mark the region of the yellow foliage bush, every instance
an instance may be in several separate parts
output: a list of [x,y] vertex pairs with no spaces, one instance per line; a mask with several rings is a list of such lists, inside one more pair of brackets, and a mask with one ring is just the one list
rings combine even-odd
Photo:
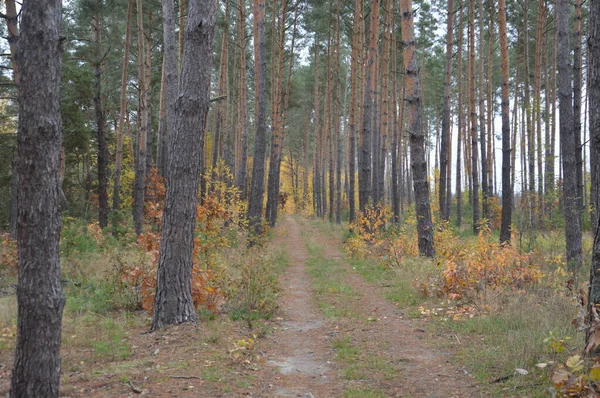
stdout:
[[538,266],[533,263],[529,255],[520,253],[518,249],[511,246],[503,246],[497,243],[492,237],[489,228],[482,226],[479,236],[474,240],[462,240],[450,233],[439,233],[436,241],[440,274],[432,277],[426,282],[420,285],[421,291],[425,294],[435,294],[439,296],[447,296],[454,299],[473,297],[481,290],[521,289],[540,280],[542,273]]

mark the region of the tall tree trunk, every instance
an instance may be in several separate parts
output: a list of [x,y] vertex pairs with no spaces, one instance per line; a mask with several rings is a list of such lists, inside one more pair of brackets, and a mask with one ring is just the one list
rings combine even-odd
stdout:
[[315,40],[315,58],[314,89],[314,129],[313,152],[314,163],[313,172],[313,202],[316,215],[319,217],[321,216],[321,208],[320,177],[321,172],[320,157],[320,146],[320,105],[319,73],[319,51],[318,36]]
[[302,209],[305,210],[308,208],[309,202],[309,193],[310,189],[309,185],[310,165],[310,121],[311,113],[307,112],[308,114],[304,131],[303,152],[303,166],[304,170],[303,175],[303,188]]
[[381,124],[380,122],[379,144],[378,181],[378,196],[380,204],[385,204],[385,175],[386,163],[388,152],[388,143],[390,132],[390,95],[389,90],[390,76],[390,65],[391,31],[393,11],[393,2],[389,0],[385,0],[384,7],[385,16],[384,23],[384,31],[381,68],[381,93],[380,97],[381,109]]
[[340,31],[342,7],[341,6],[341,0],[337,0],[335,26],[336,39],[335,44],[335,72],[337,87],[337,95],[335,119],[335,127],[334,131],[336,131],[335,137],[336,145],[336,163],[335,168],[336,172],[335,179],[335,219],[337,224],[341,224],[342,188],[341,173],[342,175],[342,152],[343,132],[340,124],[342,119],[346,121],[347,93],[348,80],[346,77],[346,83],[344,87],[344,106],[342,112],[341,105],[341,43]]
[[471,150],[471,164],[472,186],[471,190],[473,211],[473,230],[476,235],[479,231],[480,227],[479,222],[479,187],[478,164],[477,131],[477,113],[476,108],[475,85],[475,24],[474,20],[475,8],[474,0],[470,0],[469,5],[469,53],[468,72],[469,94],[469,102]]
[[[591,204],[594,211],[594,217],[591,224],[595,226],[594,232],[597,237],[598,231],[597,220],[599,219],[600,199],[600,2],[595,2],[590,5],[589,26],[589,37],[587,41],[588,47],[589,108],[590,150],[591,172]],[[594,295],[590,295],[590,302],[596,303],[600,302],[600,268],[596,263],[592,263],[592,272],[596,273],[593,277]],[[597,250],[595,245],[594,252]]]
[[239,83],[240,96],[239,115],[240,121],[239,126],[240,130],[239,133],[241,140],[241,155],[237,169],[237,173],[236,184],[241,191],[242,200],[246,198],[247,161],[248,143],[247,97],[246,68],[246,30],[245,25],[246,21],[245,8],[245,0],[239,0],[238,6],[239,14],[239,30],[238,35],[240,43],[240,67],[239,71],[240,75]]
[[98,147],[97,160],[97,165],[98,185],[97,190],[99,206],[98,205],[99,215],[98,219],[100,228],[105,228],[108,224],[108,215],[109,209],[108,205],[107,182],[107,174],[108,152],[106,142],[106,134],[105,129],[106,125],[105,114],[102,99],[101,85],[103,54],[101,53],[100,34],[101,25],[98,15],[96,15],[93,22],[94,26],[95,56],[94,68],[95,82],[94,104],[97,128],[97,143]]
[[193,265],[192,261],[197,201],[197,196],[204,131],[209,105],[213,39],[216,21],[216,2],[212,0],[190,0],[188,17],[185,29],[185,45],[181,68],[181,79],[172,134],[169,140],[169,164],[167,168],[167,180],[165,206],[160,244],[160,252],[157,276],[157,283],[152,324],[152,331],[168,325],[193,322],[196,318],[192,296],[191,282]]
[[58,397],[61,368],[60,350],[62,313],[65,301],[60,278],[59,243],[61,221],[59,212],[60,192],[59,179],[62,136],[60,109],[60,86],[62,53],[60,32],[61,28],[61,1],[27,2],[22,6],[21,34],[16,49],[15,57],[20,75],[18,90],[19,97],[18,158],[17,171],[19,180],[18,195],[17,238],[19,274],[17,294],[18,314],[16,347],[10,397]]
[[174,130],[176,122],[176,106],[178,94],[178,54],[176,30],[175,8],[173,0],[162,0],[163,16],[164,63],[164,83],[166,119],[166,128],[161,136],[158,145],[162,168],[162,175],[166,175],[165,165],[168,165],[169,159],[168,145],[170,133]]
[[[6,0],[6,14],[5,18],[8,32],[8,39],[10,51],[11,63],[13,71],[13,81],[18,89],[19,79],[19,71],[15,56],[16,46],[19,35],[17,19],[18,17],[14,0]],[[13,151],[13,160],[11,164],[11,203],[10,226],[10,234],[12,238],[16,239],[17,207],[18,198],[17,197],[18,185],[19,187],[17,168],[17,163],[18,151]]]
[[[119,211],[121,204],[120,195],[123,153],[124,124],[127,111],[127,88],[129,60],[131,36],[132,14],[134,0],[128,0],[127,18],[124,48],[123,67],[122,74],[120,103],[118,128],[116,132],[116,146],[114,187],[113,196],[113,212]],[[116,229],[118,220],[115,218],[115,231]]]
[[[400,132],[398,114],[398,88],[397,51],[398,43],[396,34],[393,34],[391,46],[392,48],[392,78],[392,113],[393,117],[392,138],[392,145],[391,149],[392,161],[391,169],[392,179],[392,200],[393,222],[397,224],[400,220],[400,187],[399,180],[401,172],[399,165],[400,156],[399,136]],[[392,32],[396,32],[395,23],[395,17],[392,20]]]
[[575,0],[574,40],[573,88],[573,127],[576,168],[577,187],[578,199],[581,211],[583,211],[583,200],[584,192],[582,148],[582,140],[581,136],[582,132],[581,116],[582,100],[582,45],[581,41],[582,37],[582,0]]
[[487,82],[487,102],[488,106],[487,117],[487,125],[488,139],[487,143],[488,165],[488,197],[491,197],[496,194],[497,189],[495,189],[496,181],[495,144],[494,124],[495,112],[495,103],[493,93],[493,87],[494,83],[493,79],[494,73],[494,42],[495,44],[494,31],[495,5],[491,0],[489,3],[489,16],[488,59]]
[[462,0],[459,0],[459,17],[458,40],[457,63],[457,77],[458,99],[457,107],[458,117],[457,155],[456,168],[456,186],[457,208],[457,218],[456,222],[458,227],[460,228],[462,223],[462,168],[462,146],[464,127],[463,92],[463,84],[462,80],[463,74],[462,58],[463,54],[463,20],[464,16],[463,9],[463,4]]
[[[227,114],[227,105],[229,101],[228,95],[229,77],[229,1],[225,1],[225,21],[223,31],[221,35],[222,37],[219,72],[217,95],[220,99],[216,106],[214,111],[215,125],[213,144],[212,166],[213,180],[213,185],[217,184],[217,168],[219,160],[226,156],[224,150],[226,145],[228,125]],[[214,189],[214,186],[209,189]]]
[[543,221],[543,176],[542,137],[542,126],[541,122],[542,118],[541,107],[541,79],[542,51],[544,39],[543,27],[545,20],[545,1],[539,1],[538,7],[536,40],[534,78],[534,110],[533,115],[535,122],[535,131],[537,158],[538,187],[537,196],[537,209],[540,228]]
[[557,14],[558,44],[558,82],[560,121],[560,138],[564,180],[563,181],[563,204],[565,211],[565,225],[567,256],[567,262],[569,270],[578,270],[582,263],[582,250],[581,211],[577,180],[577,163],[574,132],[571,82],[572,84],[572,70],[569,64],[570,58],[569,33],[569,0],[557,0],[556,10]]
[[418,242],[420,254],[429,257],[433,257],[435,253],[434,249],[433,228],[431,217],[429,185],[427,177],[427,167],[425,159],[425,136],[422,130],[422,114],[421,91],[419,76],[419,69],[416,52],[412,7],[411,0],[400,0],[400,12],[402,20],[402,33],[405,75],[407,92],[407,101],[409,109],[409,129],[411,149],[411,167],[413,171],[413,179],[415,194],[418,235]]
[[145,54],[143,19],[142,0],[136,0],[137,10],[138,50],[138,89],[137,148],[135,160],[135,171],[134,190],[133,194],[134,198],[132,209],[135,231],[139,236],[143,231],[143,215],[144,193],[146,174],[146,155],[147,133],[146,129],[147,125],[146,101],[146,97],[144,89],[146,87],[145,78],[145,68],[144,64]]
[[519,107],[518,109],[520,75],[519,74],[519,62],[520,58],[518,55],[516,60],[515,75],[515,91],[513,107],[513,122],[512,139],[511,162],[512,167],[511,170],[511,186],[514,188],[516,181],[516,172],[517,134],[519,119]]
[[[484,39],[484,17],[483,0],[479,0],[479,80],[478,84],[479,106],[480,147],[481,149],[481,177],[482,199],[482,214],[488,226],[491,225],[490,220],[489,197],[490,195],[488,183],[488,159],[489,153],[487,153],[486,136],[485,100],[484,63],[485,56]],[[491,103],[487,106],[491,108]]]
[[498,20],[499,24],[499,35],[501,56],[502,88],[501,97],[502,117],[502,211],[501,220],[500,243],[505,244],[509,244],[511,239],[512,205],[513,195],[511,177],[511,155],[512,149],[511,145],[510,128],[509,68],[508,46],[507,29],[505,0],[499,0]]
[[274,102],[272,108],[272,123],[271,146],[267,187],[267,193],[266,216],[269,224],[272,228],[276,224],[279,196],[279,183],[280,165],[283,146],[282,116],[283,88],[283,73],[285,45],[287,12],[287,0],[282,0],[278,43],[273,49],[277,51],[277,59],[274,54],[272,55],[273,61],[273,68],[276,68],[275,79],[276,80],[272,81]]
[[349,194],[349,222],[352,223],[355,219],[356,215],[355,202],[355,193],[356,187],[355,174],[356,166],[355,162],[356,156],[356,129],[359,110],[357,94],[358,88],[358,80],[360,66],[359,62],[359,57],[362,50],[359,46],[360,42],[360,32],[359,25],[362,18],[362,6],[363,2],[360,0],[355,0],[352,47],[350,73],[351,97],[349,123],[349,151],[348,158]]
[[[148,26],[144,31],[144,35],[146,40],[146,48],[145,46],[146,56],[144,65],[145,75],[145,86],[144,90],[145,96],[145,111],[146,115],[145,119],[146,143],[146,177],[155,164],[153,131],[152,114],[152,95],[151,90],[152,68],[152,49],[153,45],[152,40],[152,33],[154,29],[153,22],[153,9],[147,10]],[[150,180],[146,179],[145,183],[148,184]]]
[[[589,121],[591,145],[590,152],[591,159],[595,159],[591,170],[592,178],[592,192],[596,195],[591,198],[597,214],[600,198],[598,185],[600,181],[600,58],[600,2],[594,1],[590,3],[589,14],[588,61],[589,93]],[[590,272],[590,281],[588,305],[589,319],[593,321],[597,319],[600,302],[600,237],[597,217],[593,222],[595,229],[595,235]],[[586,331],[586,347],[590,347],[589,351],[597,355],[596,350],[597,333],[600,333],[597,327]]]
[[366,206],[373,196],[371,180],[372,166],[372,128],[374,92],[376,91],[376,81],[378,38],[379,14],[380,0],[372,0],[371,8],[370,37],[367,62],[365,67],[367,68],[364,95],[363,122],[361,138],[361,147],[359,153],[359,209],[364,212]]
[[[287,121],[287,114],[289,106],[290,94],[292,83],[292,76],[294,61],[295,40],[297,35],[297,25],[299,8],[296,3],[293,22],[292,37],[290,47],[290,53],[285,88],[284,92],[282,87],[279,96],[280,111],[278,116],[279,120],[278,125],[279,135],[277,138],[277,143],[273,142],[271,153],[270,165],[268,181],[267,217],[271,226],[275,225],[278,216],[280,185],[282,155],[285,133],[285,128]],[[285,33],[284,29],[286,20],[285,12],[282,16],[282,34],[280,38],[281,52],[283,55],[284,49]],[[281,63],[280,80],[282,85],[284,80],[283,71],[283,56],[282,56]],[[273,171],[271,174],[271,167]]]
[[449,220],[449,209],[447,201],[447,197],[446,188],[451,189],[447,184],[447,173],[449,158],[449,153],[448,149],[450,142],[450,116],[451,106],[450,102],[451,86],[452,63],[453,45],[453,34],[454,0],[448,0],[447,22],[446,37],[446,59],[444,89],[444,105],[442,119],[440,158],[440,173],[439,196],[439,206],[442,219]]
[[264,194],[264,186],[266,143],[266,131],[267,127],[266,122],[266,75],[267,71],[266,60],[265,14],[265,0],[254,0],[254,20],[255,42],[255,69],[256,91],[256,133],[250,195],[248,209],[248,217],[251,227],[255,234],[259,235],[262,231],[262,214]]

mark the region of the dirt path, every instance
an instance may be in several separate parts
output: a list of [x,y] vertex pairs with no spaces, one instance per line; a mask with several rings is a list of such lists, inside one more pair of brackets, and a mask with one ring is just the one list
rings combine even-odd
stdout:
[[332,365],[330,340],[331,326],[321,314],[312,299],[312,293],[305,265],[308,254],[298,223],[291,218],[287,218],[282,228],[285,232],[285,236],[280,233],[274,242],[275,246],[284,245],[289,252],[291,263],[281,280],[284,291],[280,299],[281,311],[281,319],[278,330],[269,337],[265,353],[272,368],[277,373],[268,387],[274,396],[309,397],[331,397],[343,395],[343,388]]
[[[344,396],[344,391],[359,391],[377,391],[376,396],[415,397],[477,397],[482,396],[470,375],[452,363],[451,352],[439,348],[441,341],[432,340],[432,335],[424,331],[422,322],[404,319],[401,309],[377,294],[378,287],[366,282],[345,264],[336,240],[319,232],[316,228],[300,224],[289,216],[282,224],[288,236],[277,238],[275,244],[283,244],[287,246],[292,261],[283,278],[284,293],[281,298],[282,316],[281,328],[270,336],[265,348],[269,362],[279,373],[270,387],[273,396],[328,397]],[[307,253],[306,240],[322,247],[322,254],[328,261],[334,259],[345,270],[344,281],[355,292],[354,300],[346,300],[343,304],[358,316],[338,316],[326,319],[317,308],[306,269]],[[337,363],[332,343],[341,338],[361,350],[355,363]],[[382,370],[365,377],[341,377],[340,372],[355,369],[359,373],[368,360],[375,361]],[[301,229],[306,231],[306,239],[302,238]]]

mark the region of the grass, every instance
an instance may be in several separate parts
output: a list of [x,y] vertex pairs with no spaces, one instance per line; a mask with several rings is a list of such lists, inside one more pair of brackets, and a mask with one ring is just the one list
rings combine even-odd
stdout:
[[[474,305],[491,310],[481,311],[472,318],[465,316],[458,321],[446,316],[443,310],[439,315],[427,316],[427,323],[432,334],[449,338],[436,339],[443,348],[456,350],[455,360],[463,367],[473,374],[490,396],[517,396],[546,397],[551,386],[551,366],[541,370],[535,364],[552,361],[565,361],[568,356],[582,353],[583,334],[577,332],[570,322],[576,317],[576,307],[570,293],[565,289],[564,280],[552,277],[520,292],[505,291],[488,294],[485,299],[477,298],[475,302],[462,302],[466,305]],[[377,259],[370,257],[362,259],[347,259],[353,269],[367,281],[381,287],[379,293],[405,310],[409,318],[424,318],[419,307],[431,308],[454,306],[459,303],[445,299],[425,297],[415,288],[415,281],[424,281],[428,274],[440,273],[433,261],[420,258],[406,258],[400,266],[390,267],[383,264]],[[560,256],[564,250],[564,237],[557,231],[548,231],[540,234],[526,243],[536,259]],[[566,350],[560,354],[552,352],[549,342],[543,341],[552,335],[565,340]],[[340,230],[320,221],[313,221],[312,225],[319,230],[334,236],[340,236]],[[358,369],[346,367],[344,375],[354,379],[360,376]],[[348,390],[346,396],[370,396],[371,392]],[[522,368],[529,371],[528,376],[515,375],[515,368]],[[584,246],[591,253],[591,238],[584,235]],[[555,270],[555,266],[541,263],[546,274]],[[388,364],[379,362],[382,372],[386,373]],[[462,239],[473,239],[472,235],[464,231]],[[585,280],[584,270],[576,279]],[[505,381],[493,383],[497,379],[505,376]],[[368,363],[368,358],[361,358],[361,363]],[[370,369],[376,367],[371,358]],[[392,368],[386,377],[394,373]]]
[[382,391],[377,389],[365,388],[348,388],[344,393],[344,398],[386,398],[389,396]]
[[[499,393],[506,388],[518,390],[520,394],[535,396],[547,396],[547,389],[550,383],[550,372],[536,367],[536,363],[565,360],[569,352],[580,353],[583,336],[577,333],[571,324],[571,320],[575,318],[574,306],[569,298],[541,292],[513,297],[500,311],[484,316],[479,316],[457,322],[437,323],[438,331],[456,333],[462,342],[458,351],[458,359],[471,370],[480,382],[489,385],[493,393]],[[553,353],[548,342],[543,341],[552,334],[566,340],[567,350],[561,354]],[[528,369],[529,374],[525,376],[512,377],[516,368]],[[489,383],[503,376],[510,376],[505,383]]]

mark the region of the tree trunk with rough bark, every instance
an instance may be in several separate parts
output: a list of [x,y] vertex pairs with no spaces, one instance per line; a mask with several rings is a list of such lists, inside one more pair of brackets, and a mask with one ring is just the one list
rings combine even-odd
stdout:
[[577,189],[580,211],[584,211],[583,202],[584,192],[582,146],[582,128],[581,119],[582,97],[582,46],[581,42],[582,38],[582,0],[575,0],[574,39],[573,87],[573,131],[575,143],[574,143],[576,166]]
[[188,17],[185,29],[185,46],[182,59],[180,84],[173,129],[169,141],[169,163],[167,168],[166,195],[161,238],[156,291],[152,324],[152,330],[156,330],[168,325],[190,322],[195,322],[196,318],[192,295],[191,279],[193,265],[192,261],[199,177],[201,162],[204,131],[209,107],[213,40],[216,22],[216,2],[212,0],[190,0]]
[[98,199],[98,218],[100,227],[105,228],[108,224],[108,214],[109,212],[107,186],[107,175],[108,151],[106,141],[106,123],[105,112],[102,99],[102,68],[103,56],[100,45],[100,31],[101,27],[99,17],[96,15],[93,22],[94,34],[95,58],[94,65],[95,91],[93,100],[95,109],[98,153],[97,154],[97,167],[98,185],[97,189]]
[[433,226],[431,217],[429,185],[427,175],[427,167],[425,155],[425,136],[422,129],[422,114],[421,91],[419,75],[419,68],[417,58],[414,31],[413,15],[411,0],[400,0],[400,13],[402,20],[402,33],[407,102],[409,111],[408,132],[410,136],[411,154],[411,164],[415,194],[419,252],[423,256],[431,257],[435,256],[433,234]]
[[349,123],[349,148],[348,159],[349,193],[348,197],[349,203],[349,222],[353,222],[356,217],[355,195],[356,187],[355,174],[356,166],[355,162],[356,154],[356,135],[358,115],[359,111],[358,106],[358,80],[359,70],[360,66],[358,61],[361,49],[359,46],[360,42],[359,37],[360,32],[359,27],[360,21],[362,17],[362,6],[363,2],[360,0],[355,0],[352,47],[350,73],[351,97]]
[[144,63],[145,55],[144,35],[142,5],[142,0],[136,0],[137,10],[138,50],[138,101],[137,124],[137,148],[135,160],[135,174],[132,210],[135,230],[138,235],[143,232],[143,209],[145,188],[146,172],[147,131],[146,128],[147,124],[146,101],[146,97],[144,89],[146,87],[145,78],[145,67]]
[[178,94],[178,86],[179,82],[178,71],[178,54],[176,28],[176,24],[175,5],[173,0],[162,0],[163,18],[164,63],[164,85],[166,120],[166,127],[161,135],[158,143],[160,164],[159,170],[162,169],[162,175],[166,175],[166,165],[168,165],[169,159],[168,145],[170,133],[174,130],[176,122],[176,106]]
[[512,220],[512,199],[513,195],[511,177],[511,155],[512,149],[511,145],[510,128],[509,68],[506,10],[505,0],[499,0],[498,20],[499,22],[499,34],[501,57],[502,85],[501,99],[502,137],[502,211],[501,220],[500,243],[505,244],[509,244],[511,239],[511,233],[510,229]]
[[[488,156],[491,156],[487,152],[486,137],[485,98],[484,65],[485,54],[484,41],[484,17],[483,0],[479,0],[478,6],[479,14],[479,80],[478,84],[479,108],[479,117],[481,161],[481,167],[482,215],[489,227],[490,223],[489,192],[488,179]],[[487,106],[491,109],[490,105]]]
[[456,177],[457,218],[456,223],[459,228],[462,224],[462,147],[464,127],[463,93],[463,64],[462,60],[463,52],[463,20],[464,16],[462,0],[459,0],[459,16],[458,39],[457,64],[457,82],[458,100],[457,104],[458,122],[457,144]]
[[[120,197],[123,151],[124,124],[127,111],[127,88],[130,48],[132,17],[134,0],[128,0],[126,30],[124,47],[123,68],[122,73],[118,128],[116,132],[116,147],[114,179],[113,204],[112,209],[115,214],[120,210],[121,204]],[[115,232],[117,227],[118,219],[115,217],[114,224]]]
[[[590,153],[596,160],[591,171],[592,175],[592,191],[595,195],[592,203],[597,212],[600,199],[598,185],[600,178],[600,165],[598,161],[600,157],[600,1],[590,2],[588,49],[589,102],[589,121],[591,145]],[[598,219],[592,220],[595,226],[595,235],[590,272],[590,281],[588,305],[589,319],[596,321],[600,302],[600,239]],[[593,352],[597,356],[595,344],[597,340],[596,334],[600,332],[597,322],[594,327],[586,330],[586,347],[593,348]]]
[[266,104],[266,75],[267,71],[265,25],[265,0],[254,0],[255,62],[256,98],[256,133],[250,194],[248,209],[248,217],[251,227],[257,236],[262,232],[262,214],[264,194],[265,161],[266,151]]
[[577,183],[577,165],[573,120],[572,93],[571,85],[572,81],[572,70],[570,66],[569,21],[569,0],[557,0],[556,10],[557,14],[558,54],[557,52],[559,106],[560,118],[560,134],[561,152],[564,178],[563,183],[563,203],[565,214],[565,225],[567,260],[569,270],[576,270],[580,268],[582,263],[582,237],[579,195]]
[[453,34],[454,4],[454,0],[448,0],[446,40],[446,59],[444,89],[444,103],[442,119],[441,141],[440,154],[440,172],[439,195],[439,206],[442,219],[449,220],[449,208],[447,201],[446,188],[450,189],[447,183],[447,173],[449,158],[449,153],[448,149],[450,142],[450,116],[451,106],[450,102],[452,65],[453,45]]
[[240,189],[242,199],[245,199],[247,194],[246,184],[247,174],[248,131],[247,108],[246,58],[246,30],[245,25],[246,21],[245,8],[245,0],[239,0],[238,6],[239,18],[239,28],[238,35],[240,43],[240,67],[239,72],[240,76],[239,81],[239,103],[239,134],[241,141],[241,154],[237,168],[236,181],[236,186]]
[[373,100],[376,83],[376,74],[378,39],[379,13],[380,4],[379,0],[374,0],[371,4],[370,38],[368,50],[367,62],[364,68],[367,68],[364,95],[363,121],[359,155],[359,205],[360,211],[364,211],[366,206],[373,197],[371,180],[372,168],[372,138]]
[[470,0],[469,5],[469,49],[468,72],[469,96],[469,116],[471,147],[471,164],[472,186],[471,190],[473,219],[473,232],[477,234],[480,228],[479,211],[479,187],[478,164],[477,129],[477,116],[475,90],[475,24],[474,20],[475,8],[474,0]]
[[59,212],[60,194],[59,180],[62,133],[60,110],[60,87],[62,54],[61,23],[61,0],[39,2],[26,2],[22,7],[21,32],[15,55],[20,77],[18,92],[19,96],[18,158],[17,171],[19,180],[18,195],[17,236],[19,279],[17,292],[18,314],[16,347],[10,397],[58,397],[61,368],[60,350],[62,313],[65,301],[60,278],[59,243],[61,221]]

